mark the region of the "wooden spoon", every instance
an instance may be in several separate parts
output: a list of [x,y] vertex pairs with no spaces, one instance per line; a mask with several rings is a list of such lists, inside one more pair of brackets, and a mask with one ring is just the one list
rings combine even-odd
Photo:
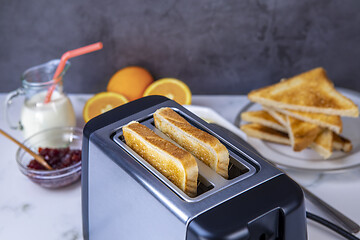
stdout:
[[5,132],[1,129],[0,128],[0,133],[2,134],[9,139],[15,143],[21,148],[23,149],[33,157],[34,157],[34,159],[47,169],[49,170],[53,170],[51,166],[45,161],[43,157],[35,153],[27,147],[21,143]]

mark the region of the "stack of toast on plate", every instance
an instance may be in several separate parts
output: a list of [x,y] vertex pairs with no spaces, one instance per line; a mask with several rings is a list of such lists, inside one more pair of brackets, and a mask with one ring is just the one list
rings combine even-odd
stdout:
[[333,150],[340,150],[346,152],[351,151],[352,147],[351,141],[340,135],[343,127],[341,117],[359,117],[359,110],[357,105],[337,91],[323,68],[316,68],[288,79],[283,79],[278,83],[259,89],[251,91],[248,95],[249,100],[262,105],[262,110],[243,112],[241,115],[242,120],[250,122],[239,127],[249,136],[281,144],[290,145],[294,151],[300,151],[309,147],[313,149],[325,159],[329,158],[332,154]]

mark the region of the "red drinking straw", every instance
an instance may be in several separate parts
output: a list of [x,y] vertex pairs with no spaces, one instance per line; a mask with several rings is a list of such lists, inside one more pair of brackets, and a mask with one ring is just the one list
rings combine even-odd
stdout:
[[100,42],[99,42],[89,45],[76,49],[65,52],[62,56],[59,64],[57,68],[53,77],[54,81],[53,85],[49,88],[44,102],[46,103],[50,102],[51,98],[51,96],[56,86],[56,84],[61,80],[58,77],[63,70],[67,61],[69,59],[95,51],[99,50],[103,48],[103,44]]

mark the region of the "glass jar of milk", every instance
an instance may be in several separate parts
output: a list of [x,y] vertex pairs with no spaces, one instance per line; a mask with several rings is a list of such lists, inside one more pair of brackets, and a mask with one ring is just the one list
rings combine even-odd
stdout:
[[[62,72],[56,80],[52,79],[60,60],[53,60],[41,65],[33,67],[25,71],[22,76],[22,87],[8,94],[6,101],[7,106],[5,111],[7,120],[11,128],[16,129],[21,129],[23,132],[24,139],[40,131],[55,127],[76,126],[76,117],[71,103],[69,99],[63,91],[63,84],[62,80],[66,71],[69,67],[71,63],[67,62]],[[9,108],[13,100],[16,96],[26,96],[22,105],[19,124],[14,125],[12,120],[10,119]],[[47,103],[44,102],[48,90],[57,80],[56,87],[51,97],[51,101]]]

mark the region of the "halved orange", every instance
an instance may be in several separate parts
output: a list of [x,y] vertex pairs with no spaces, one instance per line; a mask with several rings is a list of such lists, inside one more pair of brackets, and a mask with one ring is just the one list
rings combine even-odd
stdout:
[[128,102],[127,98],[124,96],[120,94],[111,92],[101,92],[88,99],[83,109],[83,118],[85,122],[87,122],[94,117],[95,117],[103,113],[112,109]]
[[175,101],[180,104],[184,105],[188,105],[191,104],[191,100],[192,96],[190,89],[185,83],[177,79],[173,78],[165,78],[157,80],[150,85],[147,88],[144,93],[144,96],[155,95],[161,95],[169,98]]
[[107,92],[112,92],[119,93],[123,95],[130,101],[140,98],[143,94],[145,90],[154,80],[151,74],[145,69],[141,67],[135,66],[130,66],[122,69],[116,72],[111,78],[108,83],[107,88]]

